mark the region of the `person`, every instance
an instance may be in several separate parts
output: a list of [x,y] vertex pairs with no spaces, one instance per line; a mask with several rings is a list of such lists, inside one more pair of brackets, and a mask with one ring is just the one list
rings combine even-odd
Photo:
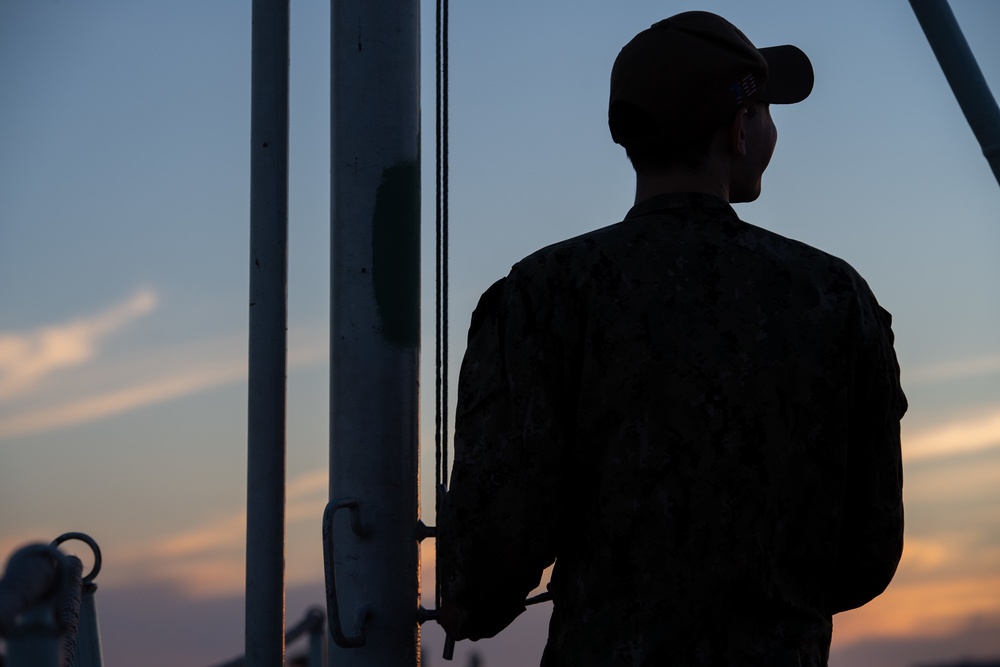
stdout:
[[516,617],[547,566],[555,562],[548,587],[553,605],[542,666],[827,666],[833,614],[863,605],[887,588],[901,555],[903,521],[899,426],[905,407],[889,314],[879,305],[863,278],[843,260],[740,220],[729,204],[756,200],[777,139],[768,105],[799,103],[812,91],[813,73],[809,58],[793,45],[758,49],[731,23],[713,14],[694,10],[666,19],[638,34],[618,55],[611,74],[609,123],[613,140],[624,147],[636,171],[636,202],[623,221],[540,250],[519,262],[483,295],[473,315],[459,381],[453,474],[438,522],[443,625],[453,639],[493,637]]

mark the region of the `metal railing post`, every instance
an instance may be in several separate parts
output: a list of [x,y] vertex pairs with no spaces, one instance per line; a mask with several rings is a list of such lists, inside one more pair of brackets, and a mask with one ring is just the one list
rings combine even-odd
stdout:
[[[103,661],[94,593],[97,587],[93,582],[102,567],[101,552],[96,542],[85,533],[64,533],[49,544],[29,544],[11,555],[0,581],[0,634],[7,642],[6,666],[13,667],[102,667]],[[93,568],[86,577],[82,577],[82,561],[75,556],[65,554],[57,547],[70,540],[84,541],[90,548],[94,558]]]
[[247,667],[284,667],[285,455],[287,312],[289,7],[289,0],[254,0],[252,6],[251,170],[249,341],[246,597],[245,651]]
[[326,667],[327,651],[327,630],[326,623],[322,621],[310,627],[308,635],[308,644],[307,663],[308,667]]
[[10,667],[60,667],[62,652],[60,633],[56,611],[65,568],[65,557],[53,546],[41,544],[33,544],[20,549],[10,557],[0,582],[0,633],[7,641],[6,664]]
[[62,667],[60,635],[51,606],[37,606],[22,615],[18,635],[10,638],[7,645],[7,666],[12,667]]

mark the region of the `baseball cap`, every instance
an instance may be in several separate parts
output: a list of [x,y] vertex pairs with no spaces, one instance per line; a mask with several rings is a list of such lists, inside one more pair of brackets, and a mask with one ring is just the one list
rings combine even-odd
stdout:
[[808,57],[796,46],[786,45],[757,49],[739,29],[722,17],[705,11],[688,11],[663,20],[636,35],[620,52],[612,68],[609,109],[609,126],[615,142],[629,148],[658,144],[679,144],[688,139],[706,135],[728,122],[738,109],[756,103],[792,104],[804,100],[813,88],[813,70]]

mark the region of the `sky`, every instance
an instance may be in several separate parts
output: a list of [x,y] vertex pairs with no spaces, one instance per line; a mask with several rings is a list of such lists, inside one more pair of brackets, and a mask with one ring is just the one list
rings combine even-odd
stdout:
[[[86,531],[100,543],[104,558],[97,596],[107,664],[209,665],[242,652],[246,473],[246,364],[249,216],[250,3],[231,0],[0,0],[0,560],[28,541],[47,541],[68,530]],[[1000,264],[1000,190],[908,5],[901,1],[703,0],[511,0],[451,5],[451,369],[460,366],[468,317],[480,294],[515,262],[541,246],[619,221],[634,198],[631,167],[606,130],[607,80],[616,53],[636,32],[675,12],[700,8],[727,16],[759,46],[795,43],[813,59],[817,85],[805,103],[772,109],[780,138],[758,202],[735,206],[745,220],[843,257],[864,275],[892,319],[910,410],[903,423],[907,547],[896,579],[876,602],[835,618],[833,666],[905,667],[950,659],[1000,656]],[[329,277],[329,4],[303,0],[292,5],[291,56],[287,570],[289,622],[322,601],[321,516],[326,501]],[[423,388],[433,388],[433,3],[423,2]],[[547,609],[534,607],[495,640],[460,644],[455,665],[475,649],[490,667],[534,664],[544,642]],[[994,93],[1000,89],[1000,4],[992,0],[953,0],[952,7]],[[423,514],[433,520],[433,396],[424,393],[421,410]],[[440,633],[427,626],[428,663],[439,665]],[[432,590],[433,551],[424,548],[425,590]]]

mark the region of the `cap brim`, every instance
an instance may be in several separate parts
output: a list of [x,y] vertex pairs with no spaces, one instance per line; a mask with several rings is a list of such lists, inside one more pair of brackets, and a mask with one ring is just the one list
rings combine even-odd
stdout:
[[791,104],[800,102],[808,96],[813,88],[814,76],[811,62],[804,52],[792,45],[783,45],[758,49],[768,63],[768,76],[766,85],[756,98],[760,102],[778,104]]

